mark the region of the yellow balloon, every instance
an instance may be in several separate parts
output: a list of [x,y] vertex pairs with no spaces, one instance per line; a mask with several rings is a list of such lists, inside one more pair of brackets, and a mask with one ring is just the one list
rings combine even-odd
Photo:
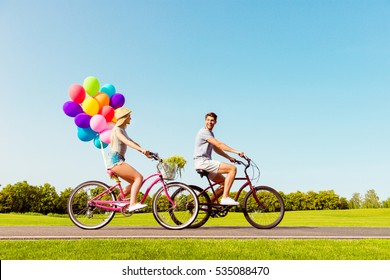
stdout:
[[96,115],[99,111],[99,105],[98,101],[93,98],[86,98],[82,104],[82,107],[85,113],[91,116],[92,116]]

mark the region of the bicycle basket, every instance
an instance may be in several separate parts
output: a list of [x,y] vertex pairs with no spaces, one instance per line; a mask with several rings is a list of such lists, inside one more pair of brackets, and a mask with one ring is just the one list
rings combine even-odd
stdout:
[[176,178],[177,174],[177,164],[173,163],[165,162],[160,162],[157,166],[160,172],[165,180],[173,180]]

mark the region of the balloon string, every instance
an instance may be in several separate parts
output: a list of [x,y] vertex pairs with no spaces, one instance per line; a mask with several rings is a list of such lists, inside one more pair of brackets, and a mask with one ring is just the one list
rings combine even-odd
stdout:
[[106,170],[108,169],[107,164],[106,156],[105,155],[102,140],[101,142],[100,136],[99,138],[101,149],[102,154]]

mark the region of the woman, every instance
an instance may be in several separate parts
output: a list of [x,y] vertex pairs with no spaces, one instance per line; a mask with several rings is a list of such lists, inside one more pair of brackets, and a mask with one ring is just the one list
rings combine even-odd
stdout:
[[112,164],[110,168],[116,175],[126,180],[129,184],[123,191],[126,197],[130,192],[130,204],[128,210],[130,212],[141,209],[148,205],[144,204],[136,203],[137,196],[142,185],[143,177],[135,168],[125,162],[124,156],[128,146],[144,154],[145,156],[150,157],[150,151],[142,148],[139,144],[133,141],[126,133],[125,128],[130,124],[131,118],[131,111],[127,108],[121,107],[115,111],[115,117],[117,120],[116,124],[112,131],[111,138],[111,148],[112,156],[111,160]]

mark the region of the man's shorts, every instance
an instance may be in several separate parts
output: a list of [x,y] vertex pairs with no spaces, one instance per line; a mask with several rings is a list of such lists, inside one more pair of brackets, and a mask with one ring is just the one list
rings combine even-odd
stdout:
[[209,172],[209,178],[212,180],[218,174],[218,170],[221,163],[221,162],[214,160],[213,160],[202,158],[198,159],[195,159],[194,161],[195,169],[201,169],[206,171]]

